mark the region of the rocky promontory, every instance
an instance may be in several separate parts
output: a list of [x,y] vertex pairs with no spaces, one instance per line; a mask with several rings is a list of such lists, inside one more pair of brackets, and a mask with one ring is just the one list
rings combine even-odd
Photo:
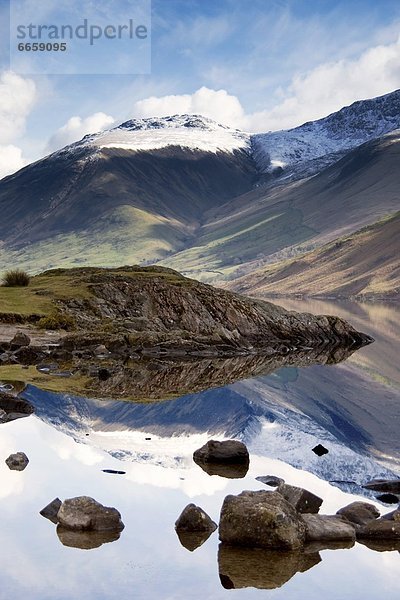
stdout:
[[[271,371],[285,364],[335,363],[346,358],[357,349],[373,341],[370,337],[355,330],[349,323],[335,316],[320,316],[289,311],[268,302],[249,298],[189,279],[172,270],[156,266],[150,267],[133,266],[115,269],[85,268],[51,270],[32,278],[29,286],[18,290],[14,303],[19,312],[13,312],[10,306],[10,290],[0,288],[0,361],[2,365],[39,365],[54,371],[54,362],[65,375],[86,366],[86,374],[119,386],[115,379],[121,380],[121,366],[130,361],[162,359],[197,360],[203,359],[251,358],[251,366],[243,369],[243,377],[252,376],[253,371],[263,372],[259,362],[266,363],[265,370]],[[17,325],[25,331],[12,331]],[[154,371],[151,378],[158,376]]]

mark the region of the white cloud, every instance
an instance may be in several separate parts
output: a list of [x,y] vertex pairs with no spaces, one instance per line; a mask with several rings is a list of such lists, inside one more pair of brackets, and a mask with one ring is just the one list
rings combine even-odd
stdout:
[[165,116],[173,114],[201,114],[222,123],[238,127],[240,127],[245,117],[244,111],[237,97],[229,94],[226,90],[213,90],[206,87],[202,87],[193,94],[173,95],[158,97],[153,96],[136,102],[133,108],[133,113],[135,117],[140,117]]
[[0,76],[0,178],[12,173],[24,166],[27,162],[22,155],[22,150],[13,144],[24,132],[26,121],[34,105],[37,96],[35,83],[31,80],[21,77],[10,71],[3,71]]
[[48,143],[47,148],[50,152],[57,150],[69,144],[81,139],[85,135],[98,132],[108,128],[109,127],[114,124],[114,118],[102,112],[98,112],[85,118],[84,119],[78,116],[74,116],[69,119],[65,125],[60,128],[53,134]]
[[0,179],[6,176],[15,172],[20,169],[26,165],[28,161],[23,158],[21,148],[17,147],[13,145],[0,145]]
[[390,45],[380,45],[367,50],[354,60],[342,60],[321,65],[312,70],[307,74],[294,77],[281,102],[270,110],[257,112],[247,116],[247,128],[251,130],[273,130],[293,127],[309,120],[314,120],[325,116],[355,101],[382,95],[400,87],[400,39]]
[[26,119],[33,107],[36,97],[36,88],[34,82],[31,80],[23,78],[10,71],[4,71],[0,77],[0,144],[7,144],[12,142],[24,132]]
[[277,90],[278,103],[270,109],[246,114],[238,98],[222,89],[216,90],[203,87],[192,94],[172,95],[159,97],[153,96],[136,102],[133,108],[134,117],[164,116],[179,113],[202,114],[224,124],[254,132],[259,132],[291,128],[310,120],[321,118],[355,101],[382,95],[400,87],[400,39],[390,44],[376,46],[365,51],[357,58],[325,63],[304,74],[295,76],[288,88]]

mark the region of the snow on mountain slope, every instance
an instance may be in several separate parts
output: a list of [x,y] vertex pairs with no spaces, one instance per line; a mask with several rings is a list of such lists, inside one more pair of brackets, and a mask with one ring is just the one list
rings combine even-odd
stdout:
[[237,150],[245,150],[249,152],[251,148],[250,135],[217,123],[207,118],[195,115],[176,115],[171,117],[138,119],[128,121],[113,129],[84,138],[86,144],[92,145],[102,148],[117,148],[136,151],[145,151],[163,148],[170,146],[178,146],[190,149],[211,152],[224,152],[231,153]]
[[300,164],[312,174],[341,158],[344,153],[366,142],[382,136],[400,127],[400,90],[380,97],[356,102],[349,106],[320,120],[309,122],[292,129],[253,135],[252,139],[253,155],[260,169],[267,173],[279,168],[284,169],[296,169]]

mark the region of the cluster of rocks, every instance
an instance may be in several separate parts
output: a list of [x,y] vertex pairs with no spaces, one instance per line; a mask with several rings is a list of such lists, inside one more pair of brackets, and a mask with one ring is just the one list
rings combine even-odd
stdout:
[[58,497],[40,511],[41,515],[57,525],[57,534],[63,545],[85,549],[89,549],[98,547],[105,543],[117,540],[124,527],[119,511],[114,508],[104,506],[89,496],[81,496],[61,501]]
[[[276,488],[275,491],[244,491],[238,495],[228,495],[222,505],[219,524],[219,539],[223,544],[248,548],[257,548],[289,552],[303,550],[306,545],[318,543],[319,547],[352,546],[356,540],[368,545],[371,540],[389,544],[396,540],[400,540],[400,509],[382,517],[375,505],[365,502],[354,502],[342,508],[334,515],[320,515],[319,511],[323,500],[308,490],[285,483],[282,479],[272,476],[266,476],[257,478],[264,483]],[[243,443],[233,440],[218,442],[212,440],[194,453],[195,462],[202,464],[234,464],[235,462],[249,464],[249,454]],[[174,525],[181,540],[181,533],[203,535],[199,539],[205,540],[218,527],[200,507],[190,504],[184,510]],[[389,492],[400,491],[400,480],[390,481],[376,480],[365,485],[368,489],[383,490]]]

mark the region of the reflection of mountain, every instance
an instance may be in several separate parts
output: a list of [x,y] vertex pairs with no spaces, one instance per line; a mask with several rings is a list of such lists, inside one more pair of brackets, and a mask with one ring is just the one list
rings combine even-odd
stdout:
[[[326,480],[356,481],[360,483],[373,476],[387,476],[390,472],[377,464],[376,459],[389,454],[397,461],[400,451],[395,424],[391,423],[392,415],[380,415],[379,406],[373,415],[364,410],[359,391],[367,382],[352,375],[345,377],[329,365],[306,369],[286,368],[271,376],[246,381],[226,387],[185,396],[176,400],[146,404],[95,400],[50,393],[28,386],[23,396],[35,405],[37,416],[73,437],[78,441],[100,447],[118,458],[162,464],[180,464],[195,440],[210,437],[230,437],[244,439],[253,454],[280,459],[295,466],[315,473]],[[379,397],[383,390],[377,382],[364,392],[367,399]],[[326,456],[319,458],[310,450],[320,441],[330,450]]]

